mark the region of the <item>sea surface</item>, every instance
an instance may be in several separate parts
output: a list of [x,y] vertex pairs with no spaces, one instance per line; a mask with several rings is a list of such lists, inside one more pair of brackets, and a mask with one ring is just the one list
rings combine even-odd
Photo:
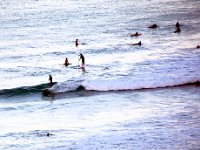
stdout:
[[[91,150],[95,149],[104,150],[114,149],[118,150],[149,149],[156,150],[167,149],[196,150],[200,149],[200,50],[195,47],[200,44],[200,0],[96,0],[0,0],[0,132],[0,149],[7,150],[52,150]],[[84,55],[86,63],[85,70],[80,69],[79,53]],[[174,33],[177,21],[180,23],[181,33]],[[47,89],[53,94],[47,96],[43,96],[43,91]],[[53,78],[54,85],[50,86],[48,80],[50,74]],[[71,64],[67,66],[63,66],[66,56]],[[130,37],[135,31],[142,34],[137,37]],[[159,28],[153,29],[147,28],[153,24],[157,24]],[[141,41],[141,46],[134,46],[130,45]],[[76,47],[74,41],[79,38],[79,46]]]

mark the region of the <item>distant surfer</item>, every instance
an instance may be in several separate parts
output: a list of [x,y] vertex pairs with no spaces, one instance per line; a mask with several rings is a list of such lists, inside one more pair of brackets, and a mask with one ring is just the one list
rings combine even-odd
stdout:
[[177,22],[176,25],[176,31],[175,29],[174,33],[180,33],[181,31],[179,22]]
[[70,64],[67,57],[66,58],[64,64],[66,66],[70,65]]
[[51,75],[49,75],[49,85],[52,86],[53,84],[53,80]]
[[196,45],[198,46],[195,48],[199,49],[200,47],[200,45]]
[[148,26],[148,28],[154,29],[158,27],[158,25],[157,24],[153,24],[153,25]]
[[176,24],[176,28],[180,28],[180,25],[178,21]]
[[79,56],[79,60],[78,61],[82,60],[81,61],[80,69],[81,67],[81,69],[85,69],[85,59],[83,55],[84,54],[80,54]]
[[136,36],[140,36],[142,34],[137,32],[133,34],[131,34],[131,37]]
[[137,45],[141,46],[142,42],[141,44],[141,40],[140,42],[133,44],[127,44],[131,46],[136,46]]
[[75,45],[77,48],[79,44],[79,40],[77,38],[75,41]]

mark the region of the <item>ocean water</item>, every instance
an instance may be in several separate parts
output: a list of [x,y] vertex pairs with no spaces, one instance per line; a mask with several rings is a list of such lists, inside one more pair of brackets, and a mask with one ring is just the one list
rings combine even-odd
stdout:
[[[49,0],[1,0],[0,5],[0,72],[1,76],[0,89],[0,149],[108,149],[200,149],[200,89],[198,81],[200,81],[200,50],[195,47],[200,44],[200,0],[167,0],[163,1],[159,0],[116,0],[112,1],[104,0],[95,1],[89,0],[59,0],[55,1]],[[79,69],[80,62],[77,57],[81,53],[85,56],[86,64],[85,71]],[[46,97],[42,94],[47,87],[55,96]],[[177,21],[181,24],[181,33],[173,33],[176,29],[175,25]],[[48,84],[48,77],[51,74],[55,83],[51,88]],[[65,68],[63,64],[66,56],[71,64]],[[159,28],[151,29],[147,28],[154,23],[158,24]],[[130,35],[136,32],[142,33],[140,37],[131,37]],[[74,43],[75,39],[79,39],[80,45],[76,48]],[[128,44],[142,42],[142,46],[132,46]],[[79,89],[80,85],[84,89]]]

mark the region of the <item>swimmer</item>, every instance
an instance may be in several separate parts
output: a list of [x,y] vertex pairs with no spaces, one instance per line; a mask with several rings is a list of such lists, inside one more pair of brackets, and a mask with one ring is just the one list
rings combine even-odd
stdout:
[[141,40],[140,42],[133,44],[127,44],[131,46],[136,46],[137,45],[141,46],[142,42],[141,44]]
[[66,57],[64,64],[66,66],[70,65],[69,61],[68,63],[68,58]]
[[158,25],[156,24],[154,24],[147,27],[150,28],[154,29],[158,27]]
[[198,46],[195,48],[199,49],[200,47],[200,45],[196,45]]
[[81,59],[82,64],[81,62],[80,68],[83,69],[85,68],[85,59],[83,55],[81,53],[79,56],[79,60],[78,60],[79,62]]
[[136,36],[140,36],[142,34],[137,32],[135,34],[131,34],[131,37]]

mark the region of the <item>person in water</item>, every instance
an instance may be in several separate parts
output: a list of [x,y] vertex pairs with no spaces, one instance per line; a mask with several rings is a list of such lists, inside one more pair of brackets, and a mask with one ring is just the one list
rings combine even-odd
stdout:
[[200,47],[200,45],[196,45],[198,46],[195,48],[199,49]]
[[79,40],[77,38],[75,41],[75,45],[77,48],[79,44]]
[[53,80],[51,75],[49,75],[49,85],[52,86],[53,84]]
[[78,61],[82,60],[81,61],[81,63],[80,68],[84,69],[85,67],[85,59],[83,55],[84,54],[80,54],[79,56],[79,60]]
[[179,22],[177,22],[176,25],[176,31],[173,32],[175,33],[180,33],[181,31]]
[[157,24],[153,24],[153,25],[148,26],[148,28],[154,29],[158,27],[158,25]]
[[67,57],[66,58],[64,64],[66,66],[68,66],[70,64]]
[[178,21],[176,24],[176,28],[180,28],[180,25]]
[[137,32],[133,34],[131,34],[131,37],[136,36],[140,36],[142,34]]
[[127,44],[133,46],[139,45],[140,47],[142,43],[141,44],[141,40],[140,42],[133,44]]

